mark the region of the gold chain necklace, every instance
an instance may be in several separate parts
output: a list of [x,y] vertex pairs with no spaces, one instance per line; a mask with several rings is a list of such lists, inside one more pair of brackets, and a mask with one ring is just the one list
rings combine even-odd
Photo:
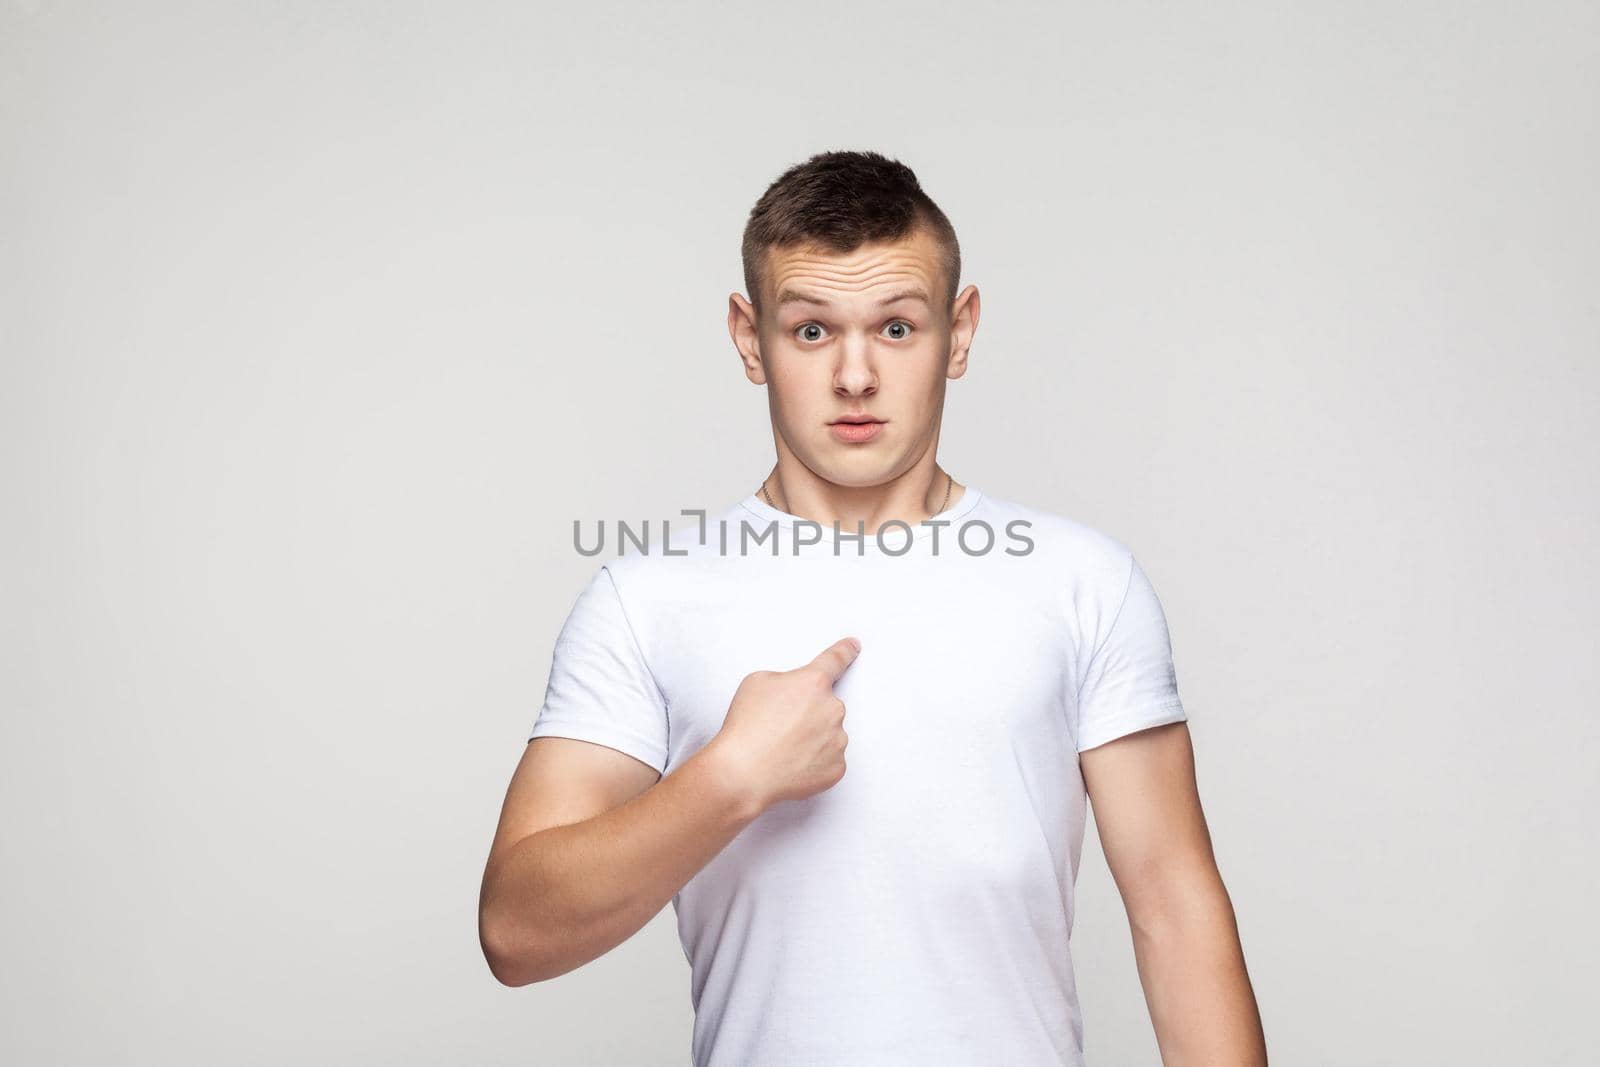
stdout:
[[[940,514],[948,509],[950,497],[953,487],[953,478],[947,470],[947,487],[942,504],[935,514]],[[776,510],[784,511],[773,502],[764,479],[760,487],[760,492],[768,504]]]

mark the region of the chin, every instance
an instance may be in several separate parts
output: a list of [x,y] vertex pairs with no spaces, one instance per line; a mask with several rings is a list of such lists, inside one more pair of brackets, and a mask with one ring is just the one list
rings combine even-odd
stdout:
[[850,488],[866,488],[885,484],[894,477],[894,466],[881,457],[846,457],[840,461],[811,468],[832,484]]

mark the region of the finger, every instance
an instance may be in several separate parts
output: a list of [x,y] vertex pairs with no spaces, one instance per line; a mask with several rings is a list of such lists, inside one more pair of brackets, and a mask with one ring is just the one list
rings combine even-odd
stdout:
[[826,675],[830,684],[837,682],[844,672],[856,658],[860,650],[860,644],[855,638],[842,638],[817,655],[813,660],[811,665],[821,668]]

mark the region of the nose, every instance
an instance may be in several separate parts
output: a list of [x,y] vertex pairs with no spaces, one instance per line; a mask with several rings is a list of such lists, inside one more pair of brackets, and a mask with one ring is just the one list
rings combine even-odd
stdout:
[[840,354],[834,377],[835,395],[852,397],[872,395],[877,389],[876,373],[873,367],[870,352],[870,341],[858,338],[851,338],[837,348]]

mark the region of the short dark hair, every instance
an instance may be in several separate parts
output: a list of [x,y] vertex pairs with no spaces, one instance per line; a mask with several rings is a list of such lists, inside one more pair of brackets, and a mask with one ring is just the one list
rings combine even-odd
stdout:
[[748,216],[742,243],[743,270],[750,301],[759,309],[761,273],[767,250],[811,243],[840,255],[867,243],[898,241],[912,234],[919,226],[928,229],[940,246],[947,308],[955,301],[960,273],[960,249],[953,227],[943,212],[925,192],[909,166],[873,151],[827,151],[789,168],[770,184]]

